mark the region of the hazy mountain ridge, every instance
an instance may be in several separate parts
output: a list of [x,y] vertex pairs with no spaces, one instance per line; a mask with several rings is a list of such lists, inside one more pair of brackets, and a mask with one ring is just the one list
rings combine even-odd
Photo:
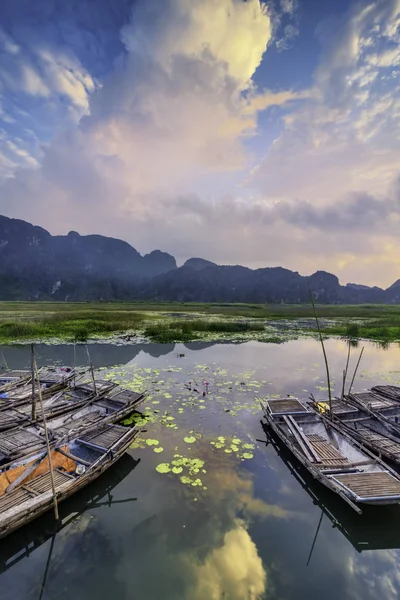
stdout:
[[217,302],[283,302],[294,303],[309,302],[309,285],[320,303],[400,303],[400,279],[386,290],[351,283],[341,287],[337,276],[320,270],[308,277],[281,267],[267,267],[254,270],[241,266],[222,266],[200,258],[191,258],[178,268],[174,257],[157,249],[143,256],[126,241],[99,235],[80,236],[76,231],[64,236],[53,236],[44,229],[21,220],[0,216],[0,300],[129,300],[136,299],[147,300]]

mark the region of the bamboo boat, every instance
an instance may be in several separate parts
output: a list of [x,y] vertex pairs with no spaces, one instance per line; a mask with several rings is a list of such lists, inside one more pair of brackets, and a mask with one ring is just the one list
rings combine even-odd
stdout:
[[26,381],[30,379],[31,375],[30,371],[24,370],[9,370],[0,374],[0,393],[4,386],[11,384],[15,384],[24,380]]
[[[101,397],[116,386],[112,382],[99,380],[95,382],[79,384],[73,387],[69,387],[53,395],[44,394],[44,411],[47,419],[70,412],[88,403],[93,399]],[[32,422],[32,398],[20,404],[0,408],[0,432],[24,425]],[[43,417],[38,413],[35,419],[40,422]],[[49,389],[53,390],[53,386]]]
[[[397,414],[390,412],[390,416],[386,416],[385,409],[381,412],[371,407],[371,402],[364,402],[357,400],[357,395],[349,395],[340,400],[336,399],[336,403],[332,405],[332,416],[335,420],[336,425],[358,442],[380,457],[393,462],[396,466],[400,466],[400,426],[397,422]],[[320,401],[308,403],[313,409],[321,413],[323,417],[330,416],[329,406],[327,402]],[[341,405],[349,407],[347,411],[338,407],[338,401]],[[371,394],[367,393],[362,393],[363,398]],[[381,401],[375,399],[374,404]]]
[[24,405],[32,401],[32,395],[38,398],[39,384],[41,387],[42,397],[46,398],[67,387],[72,380],[76,375],[75,370],[67,367],[57,368],[59,367],[44,367],[39,372],[39,382],[35,380],[33,383],[31,374],[20,378],[18,380],[9,382],[0,388],[0,409]]
[[266,424],[262,423],[263,430],[266,435],[266,445],[271,444],[275,451],[297,483],[308,495],[316,507],[321,510],[320,521],[316,522],[317,530],[313,539],[310,533],[310,553],[308,563],[311,559],[312,552],[322,516],[329,519],[335,529],[339,529],[341,533],[352,545],[356,551],[360,553],[370,550],[377,550],[396,549],[400,548],[400,530],[392,525],[400,519],[400,506],[396,505],[381,507],[378,519],[375,507],[366,505],[361,515],[356,516],[350,507],[328,489],[320,484],[300,462],[294,458],[292,453],[282,441],[275,435],[271,433]]
[[[77,436],[88,432],[102,425],[118,423],[132,413],[145,400],[145,393],[139,393],[114,387],[102,396],[89,395],[85,405],[70,412],[49,418],[49,411],[44,410],[50,439],[51,446],[68,441]],[[45,448],[45,437],[43,425],[41,419],[37,422],[0,432],[0,466],[8,463],[24,456],[30,455]]]
[[136,460],[129,454],[125,452],[114,466],[101,475],[89,486],[83,488],[60,505],[60,520],[56,523],[52,514],[48,513],[43,515],[26,526],[22,531],[18,531],[0,542],[0,574],[15,566],[18,562],[32,555],[34,551],[50,540],[54,540],[63,530],[74,523],[87,511],[136,501],[137,498],[114,496],[113,491],[124,479],[133,472],[140,462],[140,459]]
[[345,500],[356,512],[361,513],[364,505],[400,504],[400,479],[396,472],[340,428],[336,423],[318,414],[295,398],[263,400],[262,406],[266,421],[270,428],[304,466],[314,478]]
[[105,471],[118,461],[137,435],[137,430],[115,425],[103,425],[96,430],[73,439],[69,443],[51,450],[51,465],[46,451],[34,457],[15,462],[6,469],[0,472],[0,538],[4,537],[43,514],[52,508],[55,501],[52,489],[52,475],[54,483],[56,498],[58,504],[96,479]]

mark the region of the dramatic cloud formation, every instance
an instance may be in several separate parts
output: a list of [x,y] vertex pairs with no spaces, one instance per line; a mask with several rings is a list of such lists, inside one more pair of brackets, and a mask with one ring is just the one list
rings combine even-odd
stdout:
[[311,82],[296,90],[278,86],[275,74],[263,71],[264,56],[295,52],[301,2],[283,0],[266,5],[258,0],[193,0],[179,0],[102,3],[98,15],[90,1],[66,4],[57,1],[41,3],[23,21],[9,8],[1,31],[0,114],[4,126],[0,133],[1,213],[34,221],[57,233],[71,229],[122,237],[144,252],[159,246],[183,260],[194,254],[225,263],[243,263],[252,266],[280,265],[308,272],[321,268],[336,272],[342,279],[387,285],[398,278],[400,267],[398,233],[400,207],[398,169],[400,158],[399,42],[400,0],[377,0],[351,4],[347,13],[330,16],[315,31],[321,54]]

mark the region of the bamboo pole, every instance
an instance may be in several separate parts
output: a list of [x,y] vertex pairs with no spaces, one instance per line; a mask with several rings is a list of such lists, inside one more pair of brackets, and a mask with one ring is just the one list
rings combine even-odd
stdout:
[[350,344],[350,340],[348,340],[348,352],[347,356],[346,367],[343,373],[343,380],[342,393],[341,398],[343,399],[344,396],[345,384],[347,376],[348,369],[350,356],[350,348],[351,348]]
[[92,377],[93,384],[94,388],[95,395],[97,396],[97,389],[94,374],[93,366],[91,362],[88,346],[86,343],[86,348],[89,364]]
[[331,421],[333,417],[332,412],[332,400],[331,391],[330,376],[328,362],[324,344],[321,331],[319,322],[311,289],[309,286],[310,297],[313,308],[314,316],[317,324],[318,334],[319,332],[320,342],[322,347],[325,364],[327,377],[328,389],[329,404]]
[[35,374],[37,381],[38,385],[39,399],[41,409],[47,449],[49,465],[51,484],[53,496],[54,508],[54,513],[56,521],[60,520],[59,519],[58,506],[52,465],[51,451],[46,420],[45,415],[40,384],[37,368],[36,361],[34,357],[33,361]]
[[31,418],[32,416],[32,421],[36,421],[37,417],[36,403],[35,392],[35,348],[34,344],[31,344],[31,363],[32,393],[32,411]]
[[9,368],[6,360],[2,349],[0,349],[1,350],[1,354],[4,365],[7,371],[9,370]]
[[74,387],[76,384],[76,344],[74,341],[74,358],[73,362],[74,374],[74,379],[73,377],[74,383]]
[[352,380],[349,388],[349,392],[348,392],[350,395],[352,387],[355,379],[358,368],[361,360],[364,349],[364,347],[363,346],[356,366]]

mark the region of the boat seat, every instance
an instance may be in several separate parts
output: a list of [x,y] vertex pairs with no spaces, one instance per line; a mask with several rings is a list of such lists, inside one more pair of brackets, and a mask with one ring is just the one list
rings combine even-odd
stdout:
[[315,434],[310,434],[306,436],[308,440],[311,444],[315,451],[320,457],[322,462],[318,465],[322,468],[327,467],[334,465],[341,465],[346,466],[350,461],[344,456],[331,444],[326,440],[320,436]]

